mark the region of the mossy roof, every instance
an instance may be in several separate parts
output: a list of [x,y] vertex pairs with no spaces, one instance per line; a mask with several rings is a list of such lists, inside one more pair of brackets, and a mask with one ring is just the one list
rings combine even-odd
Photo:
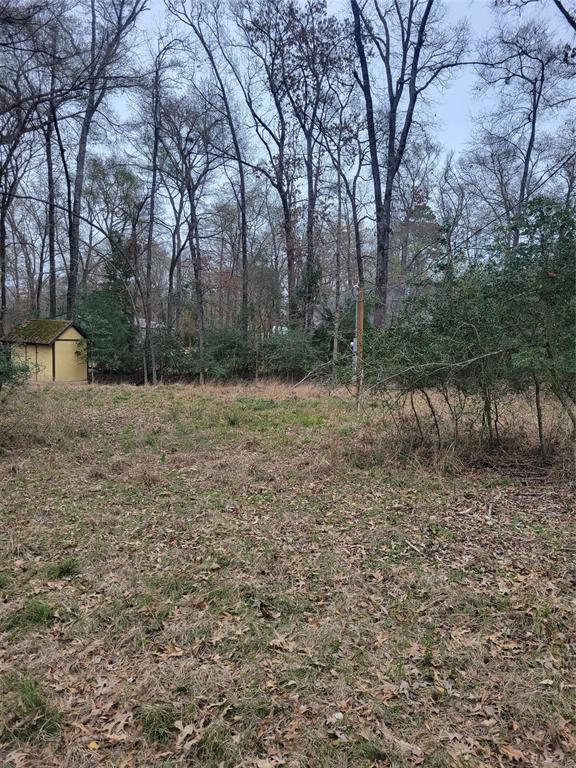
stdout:
[[34,319],[26,322],[21,325],[16,327],[5,337],[5,341],[12,343],[22,343],[51,345],[68,327],[74,327],[82,336],[86,335],[74,323],[68,320],[38,319]]

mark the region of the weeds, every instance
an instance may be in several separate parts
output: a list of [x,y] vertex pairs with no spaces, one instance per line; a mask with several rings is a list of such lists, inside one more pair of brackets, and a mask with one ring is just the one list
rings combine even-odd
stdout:
[[162,743],[167,741],[175,735],[176,731],[174,723],[179,719],[179,715],[175,707],[171,704],[150,704],[140,707],[136,712],[134,720],[141,728],[147,739],[152,742]]
[[18,673],[14,673],[6,676],[2,686],[5,698],[5,710],[0,720],[1,738],[5,739],[11,736],[19,740],[23,741],[33,738],[37,739],[55,737],[61,730],[61,714],[48,703],[40,683],[36,680],[26,675]]
[[230,732],[224,725],[218,724],[213,724],[206,729],[199,740],[193,747],[189,756],[193,759],[193,764],[199,768],[233,768],[238,764],[239,756],[239,752],[237,747],[233,741]]
[[80,567],[78,561],[73,558],[66,558],[54,564],[49,565],[47,568],[47,574],[50,579],[61,579],[74,577],[80,573]]
[[55,613],[53,608],[49,605],[40,600],[32,599],[25,603],[23,607],[19,609],[6,619],[5,624],[5,628],[9,630],[12,629],[39,626],[49,626],[55,619]]

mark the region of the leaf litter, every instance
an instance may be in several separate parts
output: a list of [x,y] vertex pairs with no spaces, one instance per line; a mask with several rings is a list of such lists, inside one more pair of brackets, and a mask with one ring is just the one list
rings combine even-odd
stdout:
[[[411,464],[356,468],[336,446],[361,430],[350,403],[312,388],[296,395],[288,386],[178,388],[146,390],[127,387],[39,390],[27,395],[43,438],[1,456],[3,548],[0,654],[2,693],[0,755],[6,766],[236,766],[308,768],[390,766],[561,766],[575,764],[574,501],[572,489],[552,476],[529,480],[488,469],[447,477]],[[32,600],[42,601],[55,612],[52,623],[19,625],[11,619]],[[45,701],[30,702],[15,673],[39,682]],[[74,578],[50,579],[50,563],[75,561]],[[42,732],[42,718],[54,710],[60,716],[58,733]],[[243,413],[240,425],[229,426],[230,408]],[[264,411],[256,406],[263,396],[275,404]],[[32,735],[25,729],[32,721],[39,726]]]

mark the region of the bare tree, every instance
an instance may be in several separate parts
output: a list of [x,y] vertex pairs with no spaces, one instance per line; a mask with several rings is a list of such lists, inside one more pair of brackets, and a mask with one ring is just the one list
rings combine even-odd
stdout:
[[[574,32],[576,32],[576,7],[573,3],[569,3],[564,0],[550,0],[554,5]],[[503,8],[509,8],[520,9],[541,2],[541,0],[495,0],[496,7]]]
[[319,266],[315,253],[316,207],[321,164],[319,148],[321,144],[321,127],[330,104],[332,92],[330,83],[347,64],[347,49],[344,28],[335,17],[328,14],[324,3],[320,0],[307,0],[302,8],[293,1],[287,4],[284,30],[285,38],[284,56],[281,61],[283,81],[287,97],[302,134],[304,145],[303,157],[306,179],[306,233],[305,264],[302,278],[304,302],[303,313],[305,327],[311,327],[313,306],[319,285]]
[[186,191],[188,208],[188,223],[187,242],[194,274],[194,284],[196,303],[196,327],[198,347],[198,361],[201,383],[204,379],[205,318],[204,296],[205,285],[200,233],[200,199],[211,172],[222,163],[222,144],[223,134],[221,116],[206,106],[212,100],[208,97],[202,100],[168,99],[163,104],[161,142],[166,158],[162,168],[165,175],[170,174],[175,181],[180,180]]
[[147,0],[119,0],[111,5],[103,0],[90,0],[90,41],[86,64],[88,86],[80,118],[80,127],[75,164],[70,216],[68,285],[67,298],[67,317],[73,318],[76,303],[80,257],[80,231],[83,189],[89,137],[94,118],[108,93],[120,84],[126,84],[127,78],[118,72],[118,65],[123,55],[123,45],[134,26],[138,17],[147,8]]
[[159,155],[161,135],[162,101],[163,88],[162,77],[167,66],[167,57],[174,45],[173,40],[165,44],[161,38],[158,42],[158,48],[154,58],[152,78],[148,89],[148,93],[150,102],[149,111],[152,130],[151,143],[150,170],[151,177],[150,186],[147,236],[146,239],[146,259],[144,311],[145,325],[145,345],[150,357],[150,368],[152,384],[157,384],[156,356],[154,338],[152,330],[152,275],[154,235],[159,168]]
[[[537,143],[541,123],[545,117],[566,107],[574,96],[567,86],[567,67],[558,59],[557,51],[544,24],[532,21],[516,27],[501,26],[495,35],[485,40],[481,46],[480,59],[486,63],[478,70],[484,90],[499,88],[500,97],[497,109],[485,116],[481,137],[484,144],[493,147],[500,157],[509,157],[518,167],[518,181],[502,187],[505,209],[510,219],[517,219],[530,195],[532,185],[539,183],[537,168],[539,156]],[[513,225],[511,246],[517,246],[519,229]]]
[[29,144],[33,130],[37,127],[38,110],[46,97],[46,74],[51,62],[50,53],[44,50],[43,29],[52,17],[47,3],[23,3],[17,6],[1,3],[0,8],[0,144],[0,335],[3,334],[7,303],[7,228],[9,212],[15,198],[29,151],[25,143]]
[[[403,159],[414,122],[416,106],[432,88],[444,85],[450,72],[460,65],[467,45],[467,30],[463,24],[449,30],[442,26],[442,8],[433,0],[404,0],[383,4],[376,0],[361,7],[357,0],[351,0],[354,23],[356,45],[362,72],[358,77],[365,99],[376,212],[376,302],[374,318],[375,325],[381,327],[385,325],[390,250],[392,231],[393,192],[395,181]],[[385,157],[382,161],[379,156],[375,114],[365,38],[377,52],[384,69],[385,81],[385,97],[383,107]],[[380,175],[380,166],[383,166],[383,184]]]
[[[295,294],[297,251],[295,188],[296,160],[295,154],[295,129],[290,119],[288,99],[285,82],[283,77],[286,40],[285,30],[286,24],[283,5],[273,0],[260,0],[256,3],[244,2],[236,7],[235,19],[240,35],[238,47],[242,55],[247,53],[249,57],[245,75],[233,64],[231,68],[240,87],[252,119],[252,126],[265,152],[265,161],[256,160],[252,165],[254,171],[265,176],[278,195],[282,208],[284,237],[287,263],[287,275],[288,319],[292,322],[295,312]],[[263,99],[260,94],[263,88],[266,95]]]
[[194,0],[167,0],[167,5],[171,13],[191,29],[205,52],[218,85],[219,93],[232,142],[237,168],[239,185],[238,200],[241,226],[242,290],[242,301],[241,324],[245,337],[248,331],[248,265],[246,179],[239,130],[225,76],[216,57],[216,49],[219,44],[220,32],[218,21],[220,6],[218,1],[206,7]]

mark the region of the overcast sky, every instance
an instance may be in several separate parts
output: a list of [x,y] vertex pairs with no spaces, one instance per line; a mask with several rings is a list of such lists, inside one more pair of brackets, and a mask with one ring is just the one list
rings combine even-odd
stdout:
[[[458,152],[464,150],[471,137],[475,115],[490,108],[490,103],[484,95],[482,103],[474,91],[475,75],[473,66],[461,68],[453,79],[449,88],[438,94],[432,107],[434,132],[434,138],[440,141],[445,151],[452,151]],[[463,18],[467,18],[474,41],[483,37],[494,25],[498,17],[493,8],[492,0],[442,0],[447,12],[447,22],[454,23]],[[558,29],[559,40],[570,38],[567,25],[561,18],[551,0],[544,0],[530,8],[530,13],[537,13],[540,18],[548,18],[554,28]],[[142,20],[142,24],[148,34],[159,28],[165,13],[164,0],[150,0],[150,10]],[[349,0],[328,0],[328,9],[340,16],[349,12]],[[510,23],[517,18],[513,13],[510,17]],[[524,11],[524,17],[528,19],[528,14]]]

